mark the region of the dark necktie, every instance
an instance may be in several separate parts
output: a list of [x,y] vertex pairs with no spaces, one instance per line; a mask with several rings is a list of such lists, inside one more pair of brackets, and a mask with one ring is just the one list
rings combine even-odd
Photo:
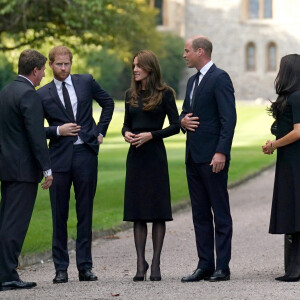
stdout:
[[75,121],[74,115],[71,103],[69,94],[67,89],[65,85],[67,83],[63,82],[62,85],[62,90],[65,106],[67,112],[70,118],[74,121]]
[[196,74],[194,82],[194,87],[191,100],[190,102],[191,108],[193,105],[195,96],[197,88],[199,84],[199,78],[201,73],[199,70]]

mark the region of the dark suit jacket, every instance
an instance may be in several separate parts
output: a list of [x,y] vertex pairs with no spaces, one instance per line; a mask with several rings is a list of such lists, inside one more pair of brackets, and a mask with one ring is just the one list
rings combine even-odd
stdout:
[[[80,138],[87,144],[88,144],[95,153],[98,154],[99,148],[97,138],[100,132],[104,137],[111,120],[114,108],[114,104],[113,100],[100,86],[93,78],[90,74],[77,74],[71,76],[73,85],[77,96],[77,108],[76,123],[82,127],[79,133]],[[77,139],[73,137],[57,136],[57,126],[67,123],[73,122],[68,115],[58,95],[54,80],[37,91],[41,97],[45,116],[50,126],[45,128],[47,138],[50,139],[49,148],[52,170],[55,172],[65,172],[70,170],[73,150],[73,143]],[[100,119],[97,126],[93,118],[92,113],[93,98],[97,101],[102,108]]]
[[[233,86],[229,75],[224,71],[218,68],[213,64],[201,81],[199,86],[196,91],[195,99],[191,108],[190,105],[190,95],[193,85],[194,80],[196,75],[191,76],[188,81],[185,98],[183,105],[183,110],[180,116],[180,120],[188,113],[192,112],[194,116],[198,116],[200,124],[194,132],[188,131],[186,145],[186,162],[191,153],[194,163],[210,163],[214,154],[218,152],[225,154],[228,161],[230,158],[230,153],[236,120],[236,116],[234,92]],[[184,133],[186,131],[182,129]]]
[[31,83],[23,77],[17,76],[13,82],[4,87],[0,93],[0,180],[7,181],[34,182],[40,182],[42,178],[42,171],[50,169],[50,163],[49,156],[44,129],[44,124],[43,111],[40,99]]

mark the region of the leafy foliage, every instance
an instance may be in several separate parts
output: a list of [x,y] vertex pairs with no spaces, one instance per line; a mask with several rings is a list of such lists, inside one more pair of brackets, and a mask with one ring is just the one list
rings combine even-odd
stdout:
[[14,74],[13,69],[12,64],[10,64],[4,55],[0,55],[0,90],[9,82],[15,77],[15,72]]
[[1,0],[0,5],[0,50],[4,51],[16,49],[28,44],[33,47],[39,47],[43,42],[49,38],[61,41],[61,43],[71,46],[86,45],[100,45],[110,47],[125,45],[131,50],[140,44],[144,47],[151,44],[158,36],[155,27],[155,20],[156,10],[148,5],[145,0],[37,0]]
[[163,78],[167,84],[173,88],[178,94],[179,90],[179,84],[182,72],[185,65],[184,61],[182,57],[182,53],[184,48],[184,41],[180,37],[167,33],[163,33],[163,40],[164,42],[163,47],[160,52],[157,53],[159,58],[162,71]]

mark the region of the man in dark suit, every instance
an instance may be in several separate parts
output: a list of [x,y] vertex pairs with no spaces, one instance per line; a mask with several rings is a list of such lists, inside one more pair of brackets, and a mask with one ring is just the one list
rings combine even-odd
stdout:
[[0,93],[0,169],[1,191],[0,216],[0,291],[6,290],[31,288],[37,285],[33,282],[25,282],[21,281],[17,272],[18,260],[30,221],[37,193],[38,185],[44,174],[46,178],[41,187],[45,189],[50,188],[53,178],[51,173],[49,156],[44,129],[43,111],[41,101],[36,92],[34,87],[39,85],[44,75],[46,57],[34,50],[26,50],[21,53],[18,64],[18,75],[13,82],[4,87]]
[[[37,91],[41,97],[44,113],[49,125],[46,129],[46,136],[50,139],[49,148],[51,164],[54,177],[53,185],[50,189],[50,197],[52,209],[53,225],[53,235],[52,252],[56,273],[53,283],[63,283],[68,281],[68,272],[69,260],[67,244],[67,224],[71,186],[73,182],[75,192],[77,221],[76,260],[80,281],[94,281],[98,279],[92,271],[92,257],[91,253],[92,233],[92,219],[93,203],[97,184],[98,162],[97,154],[111,120],[114,108],[114,101],[99,85],[90,74],[70,75],[72,63],[72,53],[66,46],[56,46],[49,52],[49,64],[53,72],[54,80]],[[93,98],[102,108],[100,119],[96,126],[92,114]]]
[[[188,80],[186,94],[180,119],[183,132],[187,133],[186,150],[186,168],[188,184],[192,207],[193,220],[196,239],[197,251],[199,259],[197,268],[192,275],[181,278],[183,283],[202,280],[219,281],[230,279],[229,263],[231,256],[232,223],[227,188],[228,171],[230,158],[230,153],[236,120],[234,90],[229,75],[221,69],[217,68],[211,60],[212,44],[205,36],[195,36],[186,41],[183,56],[189,68],[195,68],[199,71]],[[215,266],[214,247],[216,251],[216,264]]]

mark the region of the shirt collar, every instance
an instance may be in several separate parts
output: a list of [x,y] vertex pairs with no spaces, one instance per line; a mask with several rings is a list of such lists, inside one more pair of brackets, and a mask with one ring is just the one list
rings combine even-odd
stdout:
[[18,74],[18,76],[19,76],[26,79],[34,86],[34,85],[30,79],[25,76]]
[[203,76],[204,76],[213,64],[213,61],[209,61],[206,65],[202,67],[200,71]]
[[[60,81],[55,78],[53,79],[55,84],[57,88],[57,89],[61,89],[62,87],[62,85],[63,81],[61,81]],[[72,85],[71,75],[70,75],[64,80],[64,83],[65,81],[67,85]]]

